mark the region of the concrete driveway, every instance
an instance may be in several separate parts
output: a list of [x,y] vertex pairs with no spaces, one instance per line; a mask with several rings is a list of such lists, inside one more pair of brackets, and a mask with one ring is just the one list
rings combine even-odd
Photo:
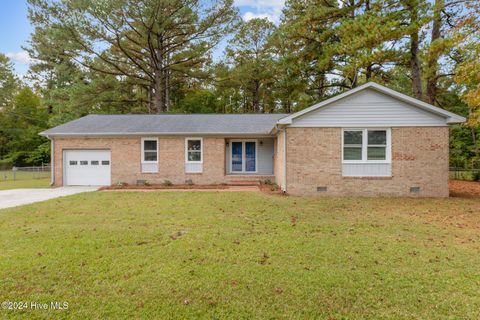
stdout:
[[78,193],[96,191],[98,187],[79,187],[62,187],[56,188],[20,189],[4,190],[0,190],[0,209],[18,206],[47,200],[59,197],[72,195]]

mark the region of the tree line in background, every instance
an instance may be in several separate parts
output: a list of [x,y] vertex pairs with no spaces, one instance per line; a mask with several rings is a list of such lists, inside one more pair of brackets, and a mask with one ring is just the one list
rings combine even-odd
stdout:
[[49,142],[37,135],[39,131],[91,113],[252,113],[293,112],[369,81],[374,81],[432,104],[467,117],[466,125],[454,125],[451,130],[451,164],[459,167],[480,159],[480,3],[474,0],[287,0],[279,24],[263,19],[241,20],[231,0],[206,1],[190,0],[28,0],[30,20],[35,29],[26,49],[34,60],[26,80],[22,82],[14,75],[11,62],[4,55],[0,55],[0,163],[20,165],[46,163],[49,158]]

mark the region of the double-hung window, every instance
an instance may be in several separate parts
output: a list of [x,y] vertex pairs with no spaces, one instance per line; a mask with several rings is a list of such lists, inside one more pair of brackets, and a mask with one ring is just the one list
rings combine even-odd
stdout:
[[344,176],[391,176],[391,133],[389,128],[376,128],[362,129],[356,128],[348,129],[344,128],[342,132],[342,171]]
[[201,173],[203,170],[203,138],[185,138],[185,171],[188,173]]
[[154,173],[158,172],[158,138],[141,138],[141,165],[143,173]]
[[387,146],[387,130],[367,130],[367,161],[387,161]]

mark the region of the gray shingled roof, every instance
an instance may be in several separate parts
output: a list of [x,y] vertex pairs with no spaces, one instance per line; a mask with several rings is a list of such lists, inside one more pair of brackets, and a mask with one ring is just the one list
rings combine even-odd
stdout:
[[211,134],[234,135],[264,135],[269,134],[279,119],[287,116],[289,114],[162,114],[160,115],[89,115],[42,132],[41,135],[47,136],[64,135],[127,135],[150,134]]

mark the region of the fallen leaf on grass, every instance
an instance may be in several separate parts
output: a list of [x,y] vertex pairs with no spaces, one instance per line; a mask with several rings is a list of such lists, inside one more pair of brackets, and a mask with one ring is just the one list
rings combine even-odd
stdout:
[[291,218],[291,222],[292,226],[296,226],[297,218],[298,217],[292,216]]
[[260,264],[266,264],[267,261],[269,257],[266,252],[265,254],[264,252],[263,256],[260,261]]
[[279,294],[283,293],[283,289],[278,287],[276,287],[275,289],[274,287],[274,292],[278,294]]

